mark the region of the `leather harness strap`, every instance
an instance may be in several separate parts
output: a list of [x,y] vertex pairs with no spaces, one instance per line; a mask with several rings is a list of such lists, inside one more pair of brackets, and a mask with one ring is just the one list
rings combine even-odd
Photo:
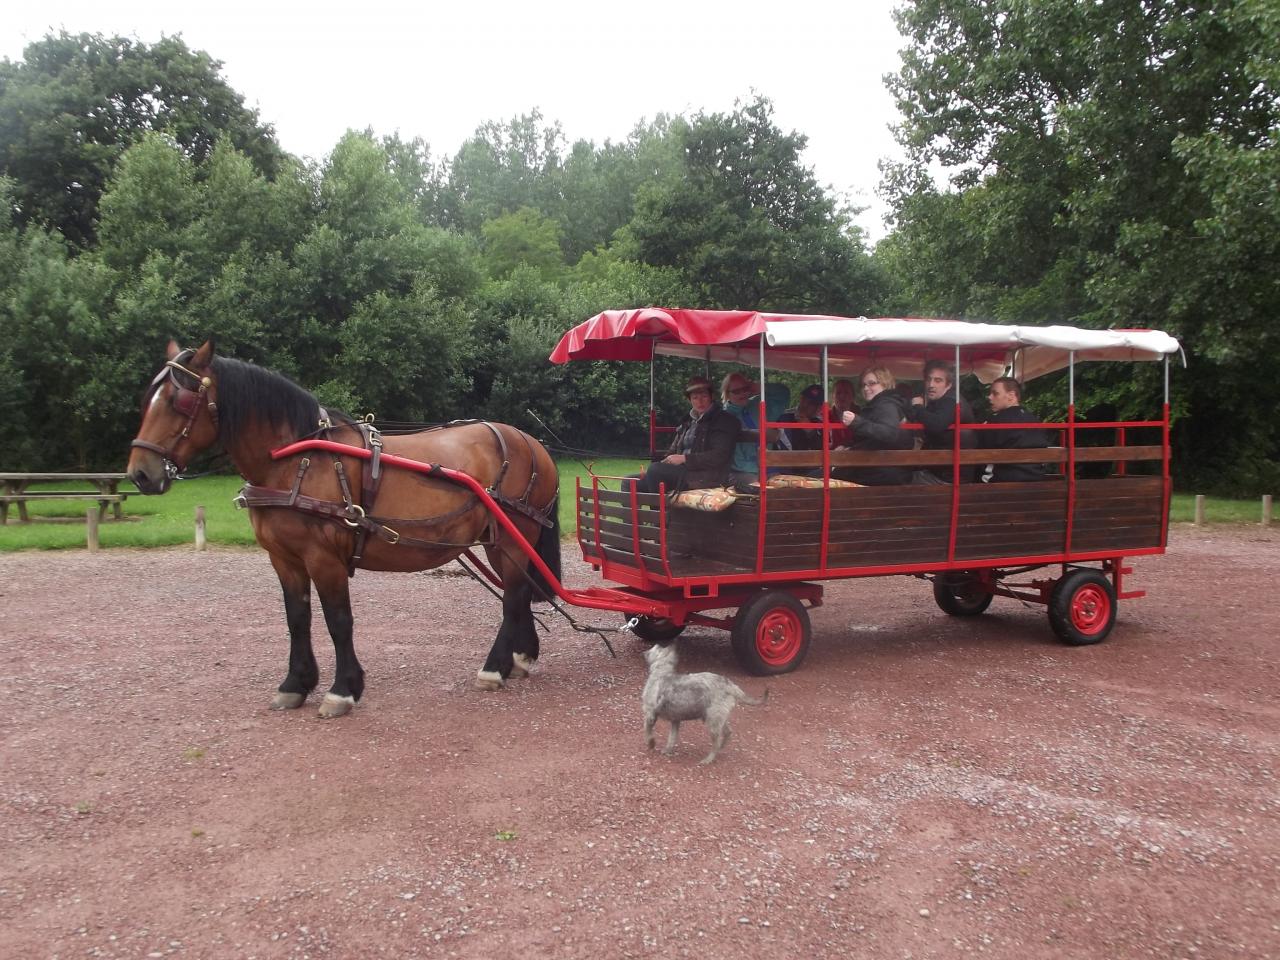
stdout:
[[[307,496],[299,491],[311,463],[309,456],[300,460],[290,491],[245,483],[234,502],[241,508],[287,508],[344,524],[354,530],[356,540],[347,572],[352,576],[371,533],[388,543],[427,548],[490,545],[496,541],[495,521],[487,525],[488,537],[466,544],[428,540],[400,535],[399,528],[436,526],[453,520],[480,506],[480,499],[472,494],[466,503],[443,514],[427,518],[383,518],[373,514],[381,479],[382,436],[367,421],[353,424],[359,434],[362,447],[370,449],[371,455],[363,465],[360,504],[354,501],[341,458],[335,454],[333,461],[342,496],[342,503]],[[507,445],[501,431],[488,421],[478,421],[488,427],[498,443],[502,464],[495,479],[486,491],[500,506],[533,520],[545,528],[552,528],[551,511],[559,507],[556,497],[542,510],[528,503],[538,475],[533,469],[534,451],[527,434],[520,432],[530,456],[531,478],[520,500],[512,499],[498,489],[510,465]],[[326,433],[333,427],[327,413],[321,408],[321,431]],[[439,464],[428,464],[432,469],[430,476],[441,468]]]

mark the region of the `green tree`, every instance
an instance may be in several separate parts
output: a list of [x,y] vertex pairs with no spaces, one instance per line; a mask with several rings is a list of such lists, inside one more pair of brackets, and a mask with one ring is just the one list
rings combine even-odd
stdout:
[[[1180,377],[1176,445],[1180,475],[1219,486],[1256,489],[1267,476],[1275,483],[1280,427],[1254,399],[1276,375],[1272,317],[1280,301],[1270,271],[1256,272],[1280,226],[1274,201],[1280,102],[1276,87],[1277,13],[1265,0],[1084,4],[1063,0],[972,4],[966,0],[918,0],[899,9],[899,24],[911,43],[891,84],[903,115],[899,136],[909,160],[885,180],[894,200],[896,229],[881,258],[914,301],[973,317],[1030,322],[1064,319],[1090,326],[1159,327],[1180,336],[1191,357],[1191,369]],[[1152,406],[1150,379],[1114,370],[1089,375],[1099,394],[1117,402],[1121,412],[1148,415]],[[944,194],[922,174],[933,163],[951,171],[951,190]],[[1225,410],[1235,429],[1220,430]]]
[[513,213],[501,215],[484,223],[481,228],[485,261],[492,277],[499,278],[509,275],[517,266],[524,265],[530,267],[546,280],[556,280],[564,271],[564,263],[561,252],[559,225],[529,207],[523,207]]
[[178,36],[149,45],[119,37],[61,32],[29,45],[21,62],[0,61],[0,173],[14,178],[20,222],[40,222],[57,229],[77,247],[91,246],[96,233],[97,203],[120,155],[148,132],[166,132],[196,164],[203,162],[219,139],[225,136],[264,173],[272,176],[283,158],[271,131],[221,77],[221,64],[202,52],[190,50]]
[[773,122],[771,102],[760,96],[729,114],[698,114],[690,122],[673,124],[671,134],[679,144],[681,163],[639,186],[633,218],[619,234],[623,256],[655,265],[676,267],[700,293],[699,301],[707,306],[785,311],[860,312],[872,309],[882,295],[878,271],[863,248],[860,231],[849,223],[849,212],[839,209],[799,159],[807,140],[799,133],[783,133]]

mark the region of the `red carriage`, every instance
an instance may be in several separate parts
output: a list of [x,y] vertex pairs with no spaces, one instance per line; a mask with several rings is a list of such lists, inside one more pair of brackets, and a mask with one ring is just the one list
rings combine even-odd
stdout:
[[[739,364],[759,371],[759,491],[718,513],[676,508],[659,494],[613,491],[598,477],[576,489],[577,540],[585,559],[619,587],[567,595],[565,599],[598,598],[640,618],[633,627],[645,639],[671,639],[688,623],[726,629],[743,668],[758,675],[793,670],[804,656],[811,636],[807,607],[821,604],[825,579],[912,574],[932,579],[935,600],[948,615],[981,614],[997,595],[1046,604],[1054,633],[1071,645],[1098,643],[1112,630],[1118,602],[1144,595],[1126,587],[1126,558],[1165,551],[1169,492],[1168,358],[1180,351],[1176,340],[1158,331],[1096,331],[1065,327],[1028,327],[944,321],[796,316],[743,312],[645,309],[605,312],[566,332],[551,360],[649,360],[665,355]],[[1039,450],[963,449],[957,420],[952,450],[852,451],[783,451],[766,449],[766,430],[796,425],[767,420],[763,397],[770,370],[804,373],[830,387],[831,378],[876,364],[913,379],[927,359],[941,359],[985,382],[1008,372],[1024,381],[1067,367],[1070,393],[1065,422],[1035,425],[1053,431],[1059,443]],[[1165,361],[1165,395],[1157,420],[1081,422],[1074,404],[1075,364],[1102,361]],[[828,476],[833,467],[885,465],[953,470],[952,484],[837,487],[828,480],[801,487],[771,487],[766,474],[773,467]],[[1055,473],[1041,481],[991,484],[954,482],[973,464],[1046,462]],[[650,413],[651,450],[662,429]],[[991,425],[965,424],[965,430],[1002,429]]]

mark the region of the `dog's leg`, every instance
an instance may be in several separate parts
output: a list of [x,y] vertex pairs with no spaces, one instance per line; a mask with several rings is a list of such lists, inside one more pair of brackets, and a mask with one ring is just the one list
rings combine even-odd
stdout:
[[646,713],[644,725],[644,731],[648,750],[653,750],[655,746],[654,728],[656,720],[656,714],[652,713]]
[[712,739],[712,751],[699,763],[706,766],[714,761],[718,754],[728,741],[730,737],[730,728],[726,717],[723,721],[713,725],[709,723]]
[[678,734],[680,725],[678,721],[671,721],[667,744],[663,751],[664,755],[669,756],[673,754],[678,740]]

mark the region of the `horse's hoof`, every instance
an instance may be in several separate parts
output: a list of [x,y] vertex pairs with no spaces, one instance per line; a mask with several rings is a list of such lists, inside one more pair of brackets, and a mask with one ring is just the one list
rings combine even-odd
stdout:
[[273,698],[271,705],[271,710],[287,710],[296,709],[302,706],[306,699],[306,694],[293,692],[278,691]]
[[495,672],[485,671],[478,671],[477,677],[474,682],[474,689],[481,691],[490,692],[500,690],[503,685],[501,675]]
[[321,719],[332,719],[348,714],[353,709],[355,702],[354,697],[335,695],[327,692],[317,713]]
[[513,657],[513,667],[510,674],[510,678],[522,679],[529,676],[535,659],[520,653],[516,653]]

